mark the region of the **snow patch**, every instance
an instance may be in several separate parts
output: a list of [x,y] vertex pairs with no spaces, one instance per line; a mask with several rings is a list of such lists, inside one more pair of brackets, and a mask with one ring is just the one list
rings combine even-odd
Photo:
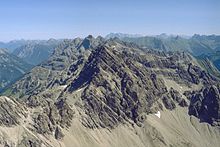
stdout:
[[161,114],[159,110],[156,114],[153,114],[159,118],[161,117]]
[[84,89],[82,88],[80,89],[79,89],[75,91],[76,93],[81,91],[82,90]]
[[69,85],[61,85],[60,87],[64,89]]

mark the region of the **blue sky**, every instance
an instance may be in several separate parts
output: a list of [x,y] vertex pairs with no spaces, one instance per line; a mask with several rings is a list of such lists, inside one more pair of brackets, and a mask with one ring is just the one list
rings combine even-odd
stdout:
[[111,32],[117,32],[137,34],[152,35],[164,33],[171,34],[180,34],[191,35],[195,33],[202,34],[220,34],[220,0],[5,0],[0,2],[0,16],[1,20],[0,25],[0,41],[6,41],[16,39],[37,39],[60,38],[73,38],[77,36],[83,37],[89,34],[98,35],[105,35]]

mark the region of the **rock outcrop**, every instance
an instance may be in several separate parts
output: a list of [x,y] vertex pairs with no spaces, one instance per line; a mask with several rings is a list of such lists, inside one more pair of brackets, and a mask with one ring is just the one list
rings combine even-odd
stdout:
[[26,116],[25,111],[24,112],[25,107],[17,102],[7,97],[0,97],[0,125],[3,125],[9,127],[14,126],[20,123],[19,120],[20,118],[21,120],[21,118]]
[[220,100],[219,87],[212,85],[213,86],[208,86],[204,88],[199,91],[191,92],[193,93],[188,94],[189,100],[190,98],[189,115],[193,115],[197,117],[203,122],[207,122],[213,125],[220,125]]

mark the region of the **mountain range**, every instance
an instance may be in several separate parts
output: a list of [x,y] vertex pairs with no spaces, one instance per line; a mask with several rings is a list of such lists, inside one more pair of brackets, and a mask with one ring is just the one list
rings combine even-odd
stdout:
[[176,35],[170,35],[163,34],[155,36],[151,36],[133,37],[125,36],[115,33],[117,34],[112,34],[105,36],[108,38],[112,38],[120,36],[119,38],[124,41],[136,43],[138,45],[144,48],[161,50],[168,51],[187,51],[191,53],[196,56],[198,56],[204,54],[213,53],[220,50],[220,36],[214,35],[200,35],[196,34],[191,37],[187,37]]
[[143,37],[143,35],[137,34],[132,34],[118,33],[109,33],[111,34],[107,34],[105,37],[106,39],[115,38],[119,38],[120,39],[128,37],[128,38],[132,38]]
[[172,51],[183,51],[188,52],[198,59],[203,67],[210,71],[211,73],[217,75],[215,76],[219,76],[220,64],[219,66],[220,57],[218,56],[220,47],[220,36],[216,35],[200,35],[196,34],[191,37],[190,36],[176,35],[168,35],[164,34],[152,36],[142,36],[128,35],[120,33],[112,33],[108,35],[107,34],[106,38],[119,38],[124,41],[129,42],[135,43],[136,44],[143,48],[150,49],[158,50],[162,50],[167,52]]
[[25,62],[19,58],[7,52],[8,51],[4,49],[0,49],[0,92],[8,86],[17,80],[25,73],[30,70],[32,66],[29,64]]
[[49,58],[49,57],[53,52],[54,50],[59,44],[62,40],[48,39],[50,40],[32,41],[28,41],[23,45],[22,45],[14,50],[13,53],[15,55],[22,59],[28,63],[34,65],[40,64],[40,63]]
[[17,40],[11,41],[7,43],[0,43],[0,47],[4,47],[6,49],[0,49],[1,53],[0,66],[1,67],[0,72],[0,92],[24,75],[27,72],[34,66],[48,59],[58,45],[62,40],[48,39],[50,40]]
[[0,48],[6,48],[9,50],[7,51],[11,53],[12,52],[17,48],[21,46],[26,44],[26,43],[30,41],[22,40],[11,40],[13,41],[5,42],[0,42]]
[[[34,67],[33,69],[5,90],[0,99],[1,108],[0,113],[0,144],[4,146],[20,146],[24,147],[35,146],[43,146],[50,147],[61,146],[68,147],[72,146],[93,147],[117,147],[121,146],[132,147],[176,147],[198,147],[219,146],[220,134],[219,130],[220,122],[220,92],[219,78],[207,71],[201,63],[187,51],[175,52],[167,51],[163,49],[157,50],[138,45],[132,42],[126,42],[116,38],[105,39],[101,37],[94,38],[90,35],[83,39],[80,38],[64,40],[57,46],[52,54],[48,59]],[[17,132],[13,136],[11,132]],[[9,112],[7,108],[11,108]]]

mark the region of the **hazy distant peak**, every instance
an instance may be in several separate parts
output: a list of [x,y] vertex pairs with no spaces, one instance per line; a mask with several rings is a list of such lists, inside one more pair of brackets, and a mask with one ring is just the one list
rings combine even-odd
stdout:
[[94,35],[89,35],[85,38],[90,39],[96,39],[92,36]]
[[165,33],[163,33],[161,34],[156,36],[156,37],[161,38],[168,38],[170,36]]
[[103,37],[99,35],[99,36],[96,37],[96,40],[104,41],[106,39],[104,38]]
[[51,39],[47,40],[47,43],[53,43],[57,41],[57,40],[53,38],[49,38]]
[[115,38],[116,37],[120,39],[123,38],[127,37],[132,38],[141,37],[144,35],[136,34],[132,34],[118,33],[111,33],[105,36],[107,37],[105,37],[106,39]]

